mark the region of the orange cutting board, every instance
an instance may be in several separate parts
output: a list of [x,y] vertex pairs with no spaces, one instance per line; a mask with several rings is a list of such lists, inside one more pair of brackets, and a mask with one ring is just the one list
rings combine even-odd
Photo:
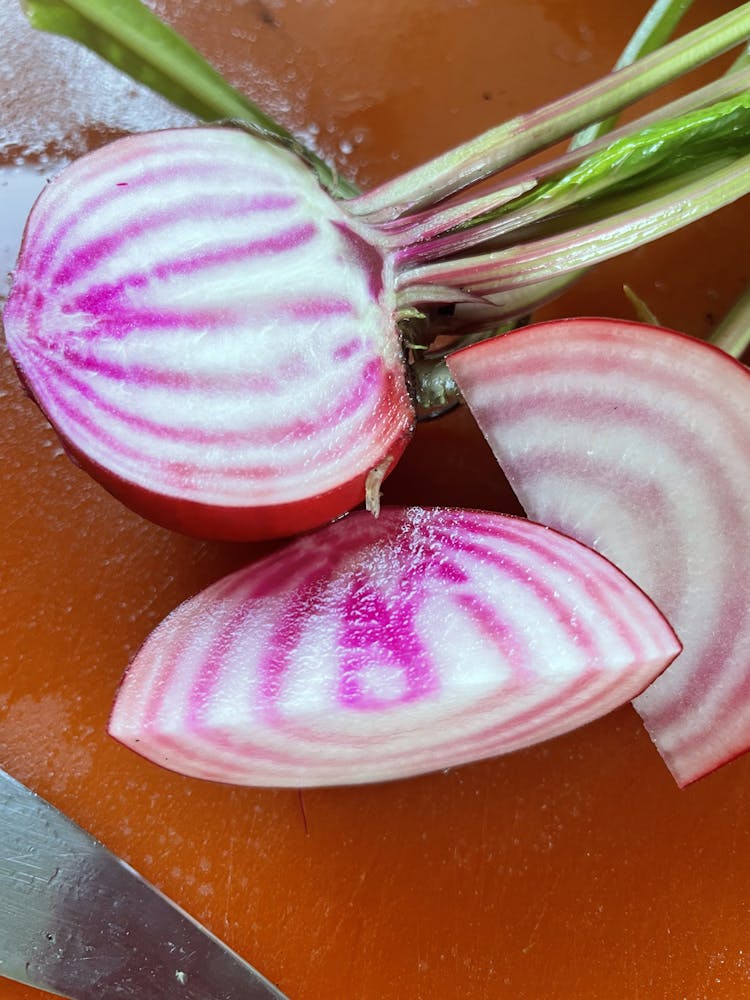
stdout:
[[[140,759],[107,737],[106,721],[121,674],[144,637],[181,599],[271,547],[203,543],[170,534],[127,512],[67,460],[35,406],[24,396],[4,348],[0,354],[0,476],[3,517],[0,533],[0,764],[82,824],[260,969],[294,1000],[528,1000],[640,998],[735,1000],[750,993],[750,756],[679,792],[630,706],[573,734],[511,756],[417,779],[381,785],[297,792],[231,788],[176,776]],[[239,86],[363,186],[374,184],[508,117],[600,76],[610,67],[647,4],[604,4],[590,0],[271,0],[160,0],[156,7]],[[29,31],[13,0],[0,0],[3,43],[0,53],[0,293],[32,198],[64,160],[123,132],[186,120],[70,45]],[[689,230],[598,269],[545,311],[545,317],[578,313],[632,316],[621,285],[630,284],[665,324],[705,336],[747,281],[748,205],[744,202]],[[462,410],[423,426],[384,490],[386,503],[452,504],[516,511],[515,503],[469,414]],[[36,991],[1,981],[1,1000],[34,1000]],[[695,4],[704,18],[731,8],[730,2]]]

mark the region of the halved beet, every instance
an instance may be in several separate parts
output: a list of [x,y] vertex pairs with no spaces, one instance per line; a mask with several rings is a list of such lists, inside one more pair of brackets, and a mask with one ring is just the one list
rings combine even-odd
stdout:
[[349,516],[220,581],[180,607],[156,629],[132,663],[117,698],[110,724],[112,735],[145,757],[188,775],[241,784],[291,786],[345,784],[404,777],[510,751],[570,730],[628,701],[664,669],[681,648],[669,626],[644,594],[601,556],[561,534],[519,518],[462,510],[385,508],[378,520],[363,511]]
[[311,171],[292,153],[235,128],[207,127],[144,134],[121,139],[73,163],[43,191],[29,218],[4,318],[8,346],[25,384],[76,460],[115,495],[155,522],[193,534],[229,538],[261,538],[294,533],[321,524],[363,501],[369,471],[395,463],[410,436],[413,420],[386,258],[360,236],[358,226],[320,186]]
[[687,784],[750,748],[750,604],[746,592],[750,573],[750,371],[714,347],[678,333],[634,323],[602,319],[578,319],[537,325],[457,353],[450,359],[450,369],[528,516],[569,534],[603,553],[647,592],[671,622],[684,646],[684,653],[634,703],[679,785]]

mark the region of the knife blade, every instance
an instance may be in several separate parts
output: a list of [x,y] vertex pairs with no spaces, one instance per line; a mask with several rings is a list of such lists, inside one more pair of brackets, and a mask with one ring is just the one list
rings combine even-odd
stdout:
[[284,996],[264,977],[128,865],[45,800],[0,769],[0,976],[76,1000],[105,1000],[127,998],[145,1000],[285,1000]]

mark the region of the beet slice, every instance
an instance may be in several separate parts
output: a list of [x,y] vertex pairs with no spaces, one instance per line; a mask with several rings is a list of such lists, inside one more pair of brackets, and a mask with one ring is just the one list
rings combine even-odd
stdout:
[[673,625],[685,648],[679,659],[634,703],[679,785],[686,785],[750,748],[750,606],[746,591],[750,570],[750,374],[745,367],[711,345],[671,331],[625,321],[589,318],[540,324],[454,354],[449,367],[528,516],[573,536],[607,556],[650,595]]
[[386,508],[378,519],[359,511],[220,581],[180,607],[156,629],[132,663],[117,698],[110,724],[110,734],[147,758],[188,775],[241,784],[292,786],[347,784],[404,777],[510,751],[568,731],[630,700],[670,663],[681,647],[668,624],[643,592],[600,555],[561,534],[517,517],[452,509]]

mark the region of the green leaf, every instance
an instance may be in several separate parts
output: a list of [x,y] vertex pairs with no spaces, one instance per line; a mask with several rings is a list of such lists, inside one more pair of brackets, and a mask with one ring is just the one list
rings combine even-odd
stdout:
[[24,11],[33,27],[79,41],[130,76],[201,119],[212,120],[235,118],[247,121],[265,131],[286,134],[284,130],[227,83],[221,76],[194,48],[137,0],[23,0]]
[[350,195],[355,191],[317,156],[298,142],[287,130],[234,88],[185,39],[163,22],[138,0],[22,0],[22,6],[32,26],[40,30],[68,37],[83,44],[135,80],[163,96],[173,103],[205,121],[231,121],[240,123],[267,138],[276,140],[295,151],[313,167],[325,187],[338,195]]
[[[582,223],[633,203],[628,194],[634,192],[635,203],[666,193],[701,172],[750,152],[750,90],[740,90],[720,100],[634,129],[612,140],[564,171],[549,175],[532,189],[490,211],[469,220],[463,227],[470,233],[484,225],[486,239],[501,238],[507,241],[510,233],[518,243]],[[453,245],[446,252],[458,252],[464,247]],[[742,83],[747,87],[747,77],[743,74]]]
[[661,122],[618,140],[584,160],[575,168],[536,195],[548,199],[558,199],[574,189],[578,192],[576,200],[598,194],[602,191],[624,190],[636,183],[642,185],[679,177],[717,161],[740,156],[750,150],[750,90],[708,107],[696,110],[678,118]]

